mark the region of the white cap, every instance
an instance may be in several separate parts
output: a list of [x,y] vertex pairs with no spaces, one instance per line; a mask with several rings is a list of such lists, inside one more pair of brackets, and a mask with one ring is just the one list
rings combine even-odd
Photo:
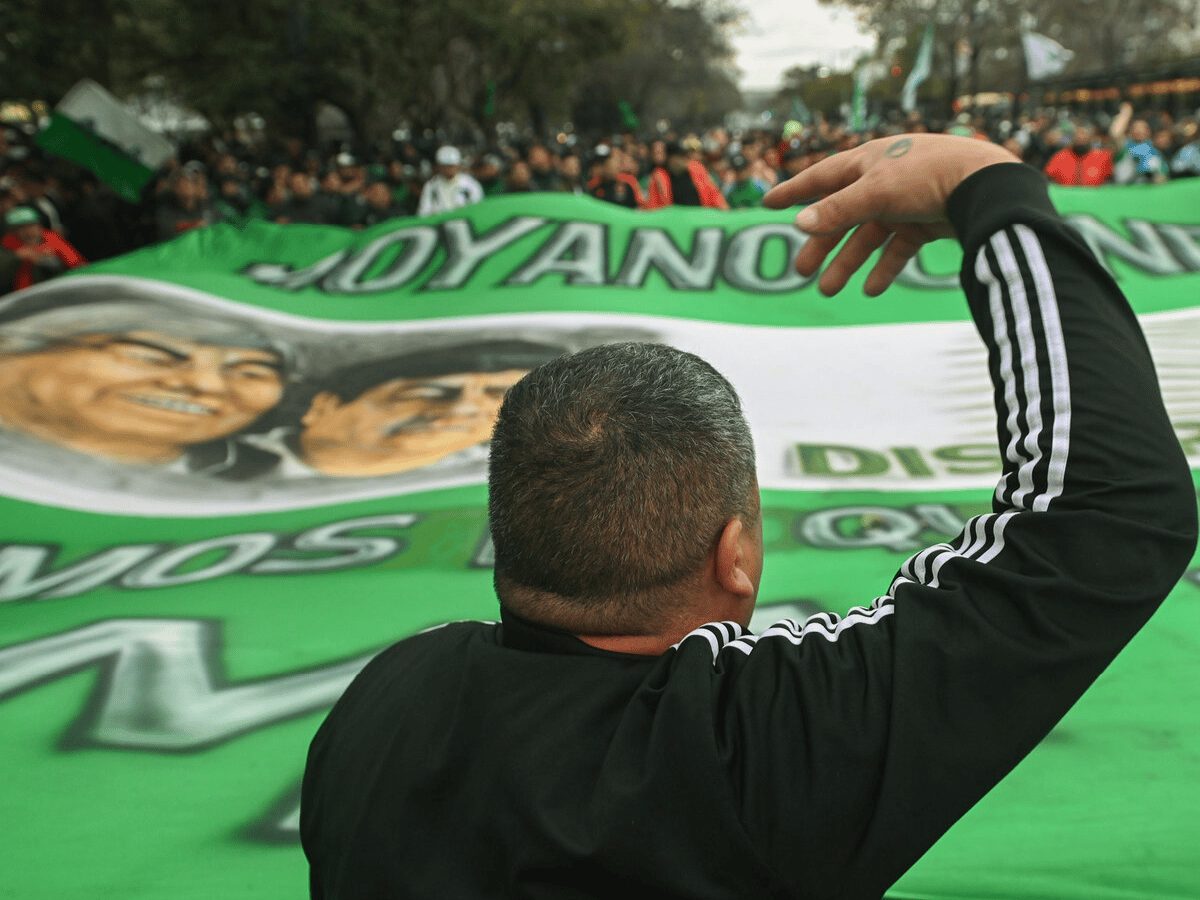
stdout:
[[458,166],[462,164],[462,157],[460,152],[455,146],[441,146],[436,153],[436,164],[443,166]]

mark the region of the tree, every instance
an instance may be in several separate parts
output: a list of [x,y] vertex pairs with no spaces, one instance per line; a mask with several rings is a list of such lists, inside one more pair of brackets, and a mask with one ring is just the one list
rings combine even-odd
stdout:
[[[205,4],[169,0],[3,0],[5,23],[0,32],[0,72],[7,95],[56,101],[79,77],[92,77],[121,97],[139,91],[149,77],[220,125],[247,111],[257,112],[283,131],[312,139],[320,101],[341,109],[364,141],[384,139],[401,119],[408,119],[419,129],[480,130],[500,113],[540,124],[549,115],[565,115],[584,69],[595,59],[618,52],[630,37],[631,11],[649,0],[319,0],[209,0]],[[490,113],[484,100],[490,93],[496,101]]]
[[626,130],[618,103],[624,100],[644,124],[667,119],[675,130],[697,130],[721,122],[726,114],[740,105],[729,33],[744,13],[736,6],[711,0],[693,0],[685,4],[656,0],[645,0],[631,5],[628,27],[634,36],[622,52],[595,63],[581,81],[572,119],[581,130],[616,132]]
[[948,113],[949,104],[956,96],[984,91],[1019,91],[1025,80],[1020,34],[1025,30],[1047,34],[1075,53],[1069,73],[1118,71],[1122,68],[1169,62],[1198,49],[1195,29],[1198,0],[881,0],[820,0],[821,4],[854,10],[861,24],[877,34],[880,46],[897,37],[907,37],[914,53],[913,39],[930,23],[936,25],[935,73],[920,94],[928,98],[940,89]]
[[129,0],[64,0],[54,3],[43,0],[5,0],[0,5],[0,81],[6,98],[31,100],[60,98],[84,73],[103,84],[111,84],[112,25],[115,15],[128,14]]
[[839,117],[841,105],[852,101],[854,76],[852,72],[833,72],[827,67],[814,65],[792,67],[784,72],[782,86],[773,103],[773,110],[780,119],[789,118],[793,98],[799,98],[810,111],[824,115],[827,120]]

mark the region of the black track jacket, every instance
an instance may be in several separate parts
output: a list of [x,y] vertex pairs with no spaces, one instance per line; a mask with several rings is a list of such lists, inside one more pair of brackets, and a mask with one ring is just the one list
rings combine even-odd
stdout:
[[968,178],[952,195],[948,211],[965,248],[962,283],[989,356],[1004,469],[990,514],[973,519],[955,541],[930,547],[905,562],[884,596],[841,617],[822,613],[802,623],[784,620],[755,636],[731,623],[705,624],[659,658],[613,654],[504,614],[502,623],[458,622],[418,634],[379,654],[346,691],[312,742],[303,789],[300,829],[315,898],[805,898],[877,898],[1044,737],[1151,615],[1186,567],[1196,543],[1196,501],[1189,470],[1164,410],[1152,362],[1135,318],[1115,283],[1053,209],[1041,174],[1016,163],[991,166]]

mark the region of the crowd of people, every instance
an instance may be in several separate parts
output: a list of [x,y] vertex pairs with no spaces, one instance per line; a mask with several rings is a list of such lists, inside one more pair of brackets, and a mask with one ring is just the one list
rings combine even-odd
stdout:
[[229,133],[183,144],[177,158],[146,187],[140,204],[127,203],[108,190],[92,173],[40,151],[27,134],[0,130],[0,209],[6,231],[0,251],[0,293],[24,287],[89,260],[100,260],[218,222],[241,224],[249,220],[332,225],[360,229],[394,218],[431,215],[501,194],[548,191],[584,194],[631,209],[686,205],[733,209],[757,206],[768,189],[832,154],[849,150],[868,139],[910,132],[945,132],[997,142],[1062,185],[1157,183],[1200,174],[1200,127],[1196,116],[1176,118],[1163,110],[1137,112],[1127,102],[1113,115],[1083,116],[1048,108],[1020,117],[963,113],[948,122],[935,122],[914,114],[862,132],[823,118],[810,126],[790,121],[779,131],[762,128],[735,135],[718,126],[701,134],[644,136],[629,133],[592,140],[536,140],[485,147],[461,147],[429,141],[396,142],[383,151],[370,152],[343,144],[319,149],[294,138],[248,141]]

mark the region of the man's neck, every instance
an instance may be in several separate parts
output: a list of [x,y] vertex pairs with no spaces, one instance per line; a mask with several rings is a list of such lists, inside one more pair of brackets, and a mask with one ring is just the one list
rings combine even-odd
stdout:
[[655,635],[591,635],[575,634],[576,638],[593,647],[612,652],[649,656],[660,656],[685,636],[686,632],[677,638]]

